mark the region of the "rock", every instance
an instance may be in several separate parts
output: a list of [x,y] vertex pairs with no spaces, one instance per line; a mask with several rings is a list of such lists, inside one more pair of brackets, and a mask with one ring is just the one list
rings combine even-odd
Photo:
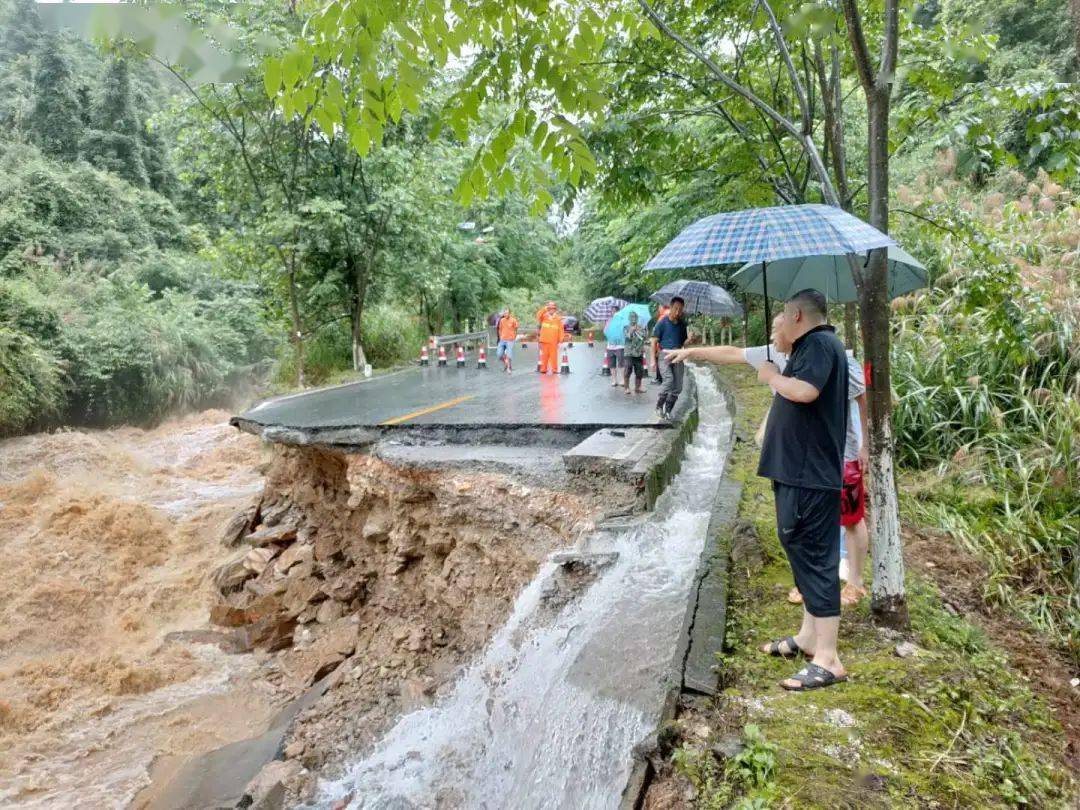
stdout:
[[338,540],[334,533],[324,532],[315,536],[314,545],[314,560],[323,561],[331,559],[340,549]]
[[744,750],[744,744],[742,738],[736,734],[728,734],[723,737],[715,744],[711,746],[709,750],[717,760],[722,762],[728,759],[732,759]]
[[283,575],[288,572],[291,567],[299,563],[309,562],[313,559],[314,551],[313,545],[296,542],[286,548],[279,558],[276,565],[276,573]]
[[262,525],[266,527],[273,527],[280,524],[291,508],[291,503],[284,501],[264,508],[261,520]]
[[250,545],[258,547],[275,543],[284,545],[295,540],[297,536],[297,529],[295,525],[289,524],[280,524],[272,527],[263,527],[245,536],[245,542]]
[[322,584],[322,591],[330,598],[347,604],[358,598],[362,598],[366,594],[367,586],[367,578],[355,571],[348,571]]
[[391,521],[390,513],[383,507],[376,507],[367,515],[362,532],[363,539],[370,542],[379,543],[388,541]]
[[217,568],[212,575],[212,580],[215,587],[221,595],[227,595],[240,589],[243,585],[254,574],[245,564],[246,551],[234,557]]
[[[286,759],[288,760],[274,760],[265,765],[248,784],[244,793],[252,799],[252,806],[257,806],[277,787],[281,787],[288,781],[300,775],[304,769],[298,761]],[[282,801],[285,794],[282,792]],[[277,806],[281,806],[280,802]]]
[[253,529],[258,515],[258,505],[256,504],[238,512],[232,517],[223,529],[221,540],[223,544],[229,547],[235,547]]
[[213,605],[210,611],[210,622],[222,626],[236,627],[255,623],[264,619],[275,616],[281,612],[281,601],[276,595],[266,595],[254,599],[245,606],[236,605],[224,602]]
[[257,575],[261,574],[279,552],[279,547],[272,545],[253,548],[245,555],[243,562],[243,566],[249,571]]
[[416,703],[426,702],[429,697],[434,694],[436,687],[435,681],[427,677],[411,678],[405,681],[401,689],[401,693],[405,698],[411,702]]
[[249,652],[257,648],[273,652],[292,646],[296,623],[295,619],[284,617],[271,617],[238,629],[234,634],[233,638],[237,651],[244,652]]
[[316,612],[315,619],[319,624],[328,624],[333,622],[340,618],[344,613],[344,606],[339,602],[332,599],[328,599],[319,605]]
[[903,658],[915,657],[921,653],[920,648],[910,641],[905,641],[897,644],[895,648],[895,653],[898,657]]
[[289,654],[289,659],[283,662],[283,668],[293,680],[301,684],[308,685],[319,680],[331,672],[355,651],[357,641],[358,629],[356,625],[345,621],[340,621],[335,625],[330,625],[325,633],[318,638],[308,647]]
[[327,597],[321,590],[321,582],[313,578],[294,579],[290,581],[285,593],[282,597],[282,601],[287,612],[293,616],[299,615],[308,605],[322,600]]
[[1070,681],[1070,686],[1074,688],[1080,688],[1080,678],[1072,678]]
[[952,604],[948,602],[944,602],[943,606],[947,613],[953,616],[957,616],[958,612],[956,608]]
[[852,715],[842,709],[834,708],[826,711],[825,716],[826,722],[835,727],[840,728],[845,728],[854,726],[856,721]]
[[344,797],[334,802],[332,806],[331,810],[346,810],[353,799],[353,794],[349,793]]
[[302,756],[306,747],[305,741],[301,740],[294,740],[285,747],[284,752],[286,759],[297,759]]

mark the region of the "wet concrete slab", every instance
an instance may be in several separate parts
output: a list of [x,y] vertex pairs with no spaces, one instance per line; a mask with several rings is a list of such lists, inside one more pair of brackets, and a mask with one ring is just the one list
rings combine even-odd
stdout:
[[608,427],[668,427],[654,415],[657,386],[647,385],[645,393],[626,395],[621,387],[611,387],[611,377],[602,376],[603,349],[599,344],[591,349],[580,343],[567,352],[571,374],[543,375],[536,373],[537,344],[529,344],[527,349],[515,348],[513,374],[505,374],[491,351],[488,356],[489,369],[477,369],[475,352],[468,354],[465,368],[429,366],[412,368],[365,381],[284,396],[262,402],[235,418],[234,424],[306,430],[439,426],[463,428],[542,426],[593,429]]

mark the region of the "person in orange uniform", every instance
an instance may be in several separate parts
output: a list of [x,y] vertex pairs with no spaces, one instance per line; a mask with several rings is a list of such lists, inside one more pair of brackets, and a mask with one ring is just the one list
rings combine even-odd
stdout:
[[549,371],[553,374],[558,374],[558,348],[564,332],[562,318],[557,309],[555,302],[550,301],[536,314],[539,325],[539,334],[538,339],[540,355],[540,374]]

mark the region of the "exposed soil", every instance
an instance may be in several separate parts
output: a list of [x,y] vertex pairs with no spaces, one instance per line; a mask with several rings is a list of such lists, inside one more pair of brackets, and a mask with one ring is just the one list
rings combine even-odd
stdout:
[[1075,774],[1080,774],[1080,691],[1069,683],[1071,679],[1080,676],[1063,652],[1047,646],[1045,640],[1019,620],[994,609],[983,600],[982,585],[987,579],[987,569],[947,535],[905,527],[903,534],[906,562],[934,582],[949,605],[985,631],[995,644],[1007,653],[1012,666],[1027,678],[1033,691],[1037,692],[1053,709],[1055,718],[1061,725],[1066,738],[1065,755],[1067,764]]
[[286,757],[300,761],[306,771],[289,785],[292,790],[306,795],[314,787],[314,773],[326,774],[370,743],[403,711],[431,700],[504,621],[516,596],[551,551],[571,545],[602,514],[603,498],[528,487],[504,475],[481,472],[423,470],[394,466],[369,456],[277,447],[259,506],[241,513],[231,527],[239,549],[214,575],[220,595],[211,612],[212,621],[229,628],[221,641],[226,648],[278,650],[270,679],[296,692],[333,671],[331,690],[299,719],[287,738]]

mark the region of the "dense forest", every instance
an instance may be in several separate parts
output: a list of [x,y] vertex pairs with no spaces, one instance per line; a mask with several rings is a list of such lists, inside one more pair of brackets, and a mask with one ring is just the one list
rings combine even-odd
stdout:
[[[737,98],[707,103],[700,74],[684,67],[673,44],[655,37],[599,44],[587,20],[574,43],[604,59],[530,64],[562,101],[587,111],[555,132],[513,112],[516,87],[496,89],[479,67],[448,60],[422,95],[416,76],[373,88],[327,84],[328,101],[301,110],[278,91],[296,65],[261,49],[268,33],[285,52],[304,24],[291,4],[188,4],[196,22],[226,15],[255,66],[235,85],[190,84],[182,70],[117,43],[105,49],[44,28],[29,0],[8,0],[0,14],[0,376],[0,433],[61,425],[145,422],[177,410],[213,403],[259,373],[289,384],[319,384],[344,370],[408,362],[426,333],[472,324],[503,303],[526,309],[550,294],[572,310],[595,294],[642,298],[669,278],[641,271],[646,259],[695,218],[726,209],[822,199],[822,186],[791,136]],[[928,0],[905,13],[890,129],[891,231],[930,268],[931,288],[891,304],[895,450],[906,475],[934,483],[902,491],[902,509],[946,527],[991,566],[985,597],[1016,612],[1080,657],[1080,361],[1080,206],[1080,96],[1076,47],[1080,22],[1055,0]],[[828,37],[814,3],[781,8],[842,204],[863,216],[867,210],[866,117],[849,57]],[[782,111],[798,110],[760,15],[749,17],[741,4],[668,10],[688,31],[727,26],[734,72]],[[324,111],[347,113],[345,99],[376,90],[386,115],[346,134]],[[747,300],[749,339],[764,337],[762,313]],[[837,310],[853,346],[856,316]]]

